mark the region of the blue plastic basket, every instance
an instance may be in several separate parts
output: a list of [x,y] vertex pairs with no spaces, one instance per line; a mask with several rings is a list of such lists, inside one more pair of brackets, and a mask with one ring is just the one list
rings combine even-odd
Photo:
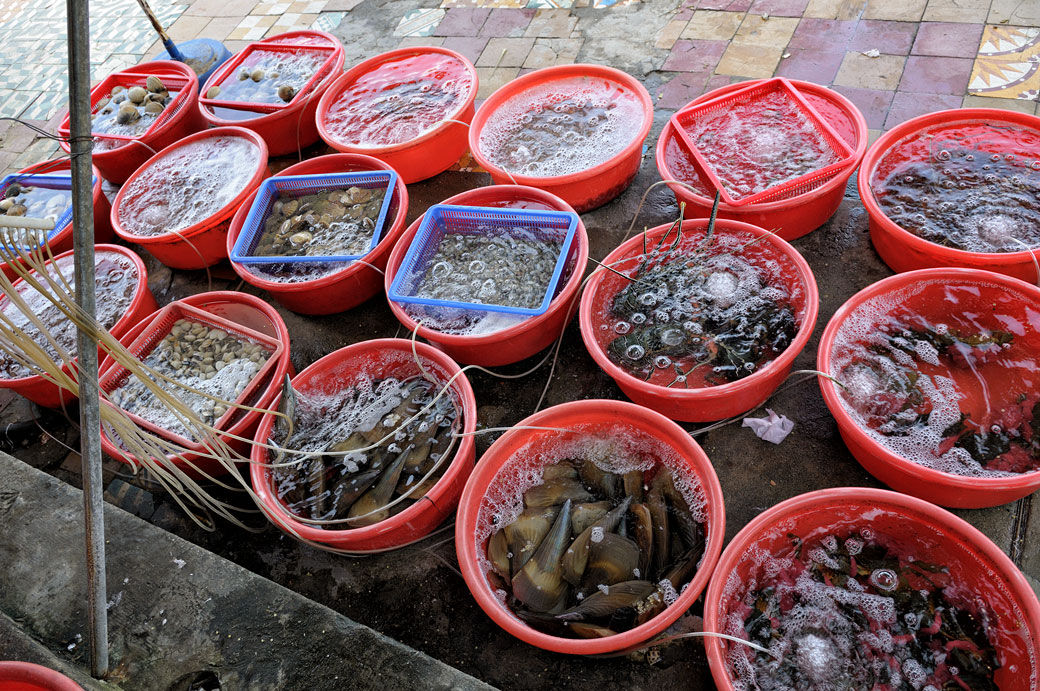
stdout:
[[[379,242],[397,180],[397,175],[392,171],[372,171],[351,173],[270,177],[261,184],[230,255],[232,261],[245,264],[280,264],[341,262],[357,260],[369,253]],[[275,202],[283,194],[300,197],[328,190],[345,189],[350,187],[373,189],[383,189],[386,193],[374,228],[371,242],[365,253],[356,255],[334,255],[300,256],[287,255],[253,256],[255,248],[263,234],[265,224]]]
[[[577,213],[569,212],[475,207],[447,205],[436,205],[428,209],[416,234],[388,291],[389,299],[396,302],[534,316],[546,313],[555,294],[555,290],[567,261],[579,219]],[[552,274],[544,289],[544,298],[538,307],[528,308],[480,302],[475,300],[466,302],[434,299],[417,295],[430,261],[437,252],[444,237],[449,234],[466,235],[510,234],[521,230],[550,241],[560,241],[559,254]]]
[[[67,174],[62,175],[36,174],[15,174],[4,177],[0,182],[0,199],[4,198],[10,185],[16,183],[20,185],[57,190],[70,191],[72,183],[71,175]],[[58,218],[54,227],[38,245],[22,248],[28,250],[32,250],[48,241],[71,223],[73,212],[71,201]],[[96,177],[92,177],[92,186],[97,183]]]

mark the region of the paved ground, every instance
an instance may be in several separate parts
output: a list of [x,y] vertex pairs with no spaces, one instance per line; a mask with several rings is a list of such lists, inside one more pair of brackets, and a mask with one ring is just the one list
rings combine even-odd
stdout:
[[[437,43],[462,51],[478,64],[482,97],[523,71],[550,64],[578,61],[608,63],[642,78],[658,103],[651,145],[672,111],[709,88],[748,78],[781,74],[833,85],[861,106],[874,135],[910,117],[935,109],[978,104],[1034,112],[1040,74],[1040,5],[1030,0],[699,0],[618,4],[499,1],[495,3],[422,0],[253,4],[244,0],[201,0],[164,10],[181,38],[249,39],[280,30],[279,16],[301,25],[344,12],[333,32],[345,41],[348,64],[402,44]],[[664,651],[660,660],[563,658],[525,646],[496,628],[476,606],[454,567],[450,529],[418,546],[380,557],[352,561],[302,547],[272,529],[257,535],[223,526],[217,535],[194,530],[162,492],[111,462],[106,465],[107,498],[138,516],[490,684],[505,688],[712,688],[700,645],[688,641]],[[847,452],[814,384],[807,383],[774,397],[771,406],[798,422],[794,434],[780,446],[767,445],[736,425],[701,438],[719,473],[726,497],[728,537],[767,506],[810,489],[844,485],[877,486]],[[812,368],[817,339],[830,315],[854,292],[890,273],[869,245],[866,215],[853,186],[830,223],[794,243],[812,265],[822,292],[817,332],[795,366]],[[37,411],[19,398],[0,394],[0,442],[22,460],[76,486],[79,482],[76,432],[59,414]],[[293,360],[297,370],[346,343],[399,333],[397,323],[380,297],[344,315],[310,319],[283,311],[293,337]],[[959,512],[989,535],[1035,580],[1040,578],[1040,521],[1029,498],[998,509]],[[593,397],[623,397],[585,352],[575,323],[565,332],[560,368],[549,390],[548,404]],[[478,374],[473,378],[482,425],[507,425],[531,413],[548,373],[543,371],[510,385]],[[590,233],[593,257],[602,258],[620,239],[644,190],[658,179],[651,150],[631,188],[616,201],[583,217]],[[486,173],[454,171],[410,187],[409,220],[457,191],[488,184]],[[35,141],[16,125],[0,133],[0,168],[17,168],[50,155],[48,141]],[[150,284],[160,304],[207,288],[205,273],[170,272],[149,261]],[[0,95],[0,106],[45,125],[48,116],[30,109],[46,90],[19,82]],[[25,63],[44,70],[42,58],[10,58],[6,52],[13,43],[25,44],[33,57],[56,49],[42,40],[0,40],[1,79]],[[639,221],[651,226],[673,219],[678,211],[669,193],[657,191]],[[12,25],[5,12],[26,25],[37,20],[23,5],[0,5],[1,32]],[[240,287],[228,268],[214,270],[214,289]],[[78,650],[57,652],[72,662],[83,659]],[[121,13],[133,16],[133,5],[122,0]],[[133,60],[155,46],[129,52]],[[42,35],[57,35],[57,23]],[[491,441],[481,437],[478,452]]]
[[[1006,108],[1034,114],[1040,89],[1040,4],[1034,0],[298,0],[195,0],[189,3],[156,0],[151,4],[175,41],[205,37],[223,41],[234,52],[250,41],[296,28],[321,28],[345,38],[348,66],[371,53],[404,45],[443,45],[464,54],[478,66],[481,99],[507,81],[531,69],[573,62],[600,62],[625,69],[641,77],[652,73],[658,107],[675,110],[705,91],[733,81],[779,75],[830,85],[853,100],[866,116],[872,136],[914,116],[940,109],[974,106]],[[19,117],[54,132],[67,104],[65,0],[0,0],[0,117]],[[92,71],[95,80],[157,54],[162,49],[134,0],[95,0],[91,1]],[[52,155],[57,144],[0,120],[0,171],[13,172]]]

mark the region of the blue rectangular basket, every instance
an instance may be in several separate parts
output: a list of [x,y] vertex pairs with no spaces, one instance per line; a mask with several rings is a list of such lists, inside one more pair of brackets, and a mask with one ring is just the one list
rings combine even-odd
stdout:
[[[71,175],[67,174],[50,175],[46,174],[15,174],[4,177],[0,182],[0,199],[4,198],[10,185],[15,183],[22,185],[57,190],[70,191],[72,183]],[[55,223],[54,229],[48,232],[39,245],[22,248],[26,250],[33,250],[42,245],[68,226],[72,220],[73,210],[71,202],[64,210]],[[92,177],[92,185],[97,183],[96,177]]]
[[[397,180],[397,175],[392,171],[373,171],[366,172],[270,177],[261,184],[230,255],[232,261],[245,264],[276,264],[345,262],[360,259],[370,252],[379,242]],[[356,255],[295,256],[291,255],[257,256],[252,255],[263,233],[265,224],[275,202],[281,194],[286,193],[296,198],[332,189],[345,189],[350,187],[373,189],[383,189],[386,193],[374,228],[371,242],[365,253]]]
[[[578,223],[578,214],[571,212],[492,208],[446,205],[435,205],[428,209],[416,234],[388,291],[389,299],[396,302],[534,316],[545,313],[548,309],[567,261]],[[520,230],[562,243],[554,270],[545,288],[543,300],[539,307],[527,308],[477,302],[451,301],[420,297],[417,293],[430,261],[438,250],[442,240],[447,234],[466,235],[487,235],[489,230],[506,234]]]

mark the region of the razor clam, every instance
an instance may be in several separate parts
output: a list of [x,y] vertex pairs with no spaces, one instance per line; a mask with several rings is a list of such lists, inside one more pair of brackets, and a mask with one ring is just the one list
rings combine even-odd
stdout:
[[[569,458],[542,468],[541,483],[524,492],[524,510],[513,520],[498,527],[488,540],[487,550],[492,569],[488,576],[497,587],[508,592],[506,602],[526,624],[553,635],[586,638],[609,636],[648,621],[670,605],[695,573],[705,546],[705,528],[695,518],[668,468],[619,474],[604,469],[605,459]],[[697,542],[691,549],[684,545],[687,539]],[[680,539],[672,546],[671,535],[680,535]],[[693,526],[689,539],[686,526]],[[684,520],[676,514],[686,511]]]
[[[372,524],[399,512],[431,490],[452,460],[447,454],[454,448],[453,438],[458,422],[458,406],[450,392],[437,398],[441,386],[418,376],[410,378],[360,379],[351,386],[331,394],[294,391],[286,381],[280,409],[292,420],[291,435],[288,420],[274,426],[270,442],[277,447],[281,465],[272,468],[273,482],[278,495],[294,515],[313,520],[336,521],[325,526],[330,529],[348,529]],[[322,485],[315,484],[313,474],[320,475]]]

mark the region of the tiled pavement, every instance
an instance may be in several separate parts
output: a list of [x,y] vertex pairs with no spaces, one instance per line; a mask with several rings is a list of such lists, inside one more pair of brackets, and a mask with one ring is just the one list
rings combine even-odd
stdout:
[[[918,114],[945,108],[986,106],[1036,113],[1040,96],[1040,0],[400,0],[154,0],[151,4],[175,41],[203,37],[221,40],[235,52],[252,40],[298,28],[321,28],[350,40],[354,17],[398,45],[442,45],[466,55],[478,67],[481,100],[508,80],[535,68],[583,61],[602,61],[623,68],[633,65],[651,88],[659,109],[676,109],[709,89],[735,81],[779,75],[826,84],[849,97],[865,114],[872,136]],[[0,0],[0,117],[17,117],[54,131],[67,101],[65,0]],[[134,0],[91,0],[92,74],[95,79],[155,55],[161,48]],[[9,122],[0,122],[0,170],[15,170],[54,154],[55,144]]]

